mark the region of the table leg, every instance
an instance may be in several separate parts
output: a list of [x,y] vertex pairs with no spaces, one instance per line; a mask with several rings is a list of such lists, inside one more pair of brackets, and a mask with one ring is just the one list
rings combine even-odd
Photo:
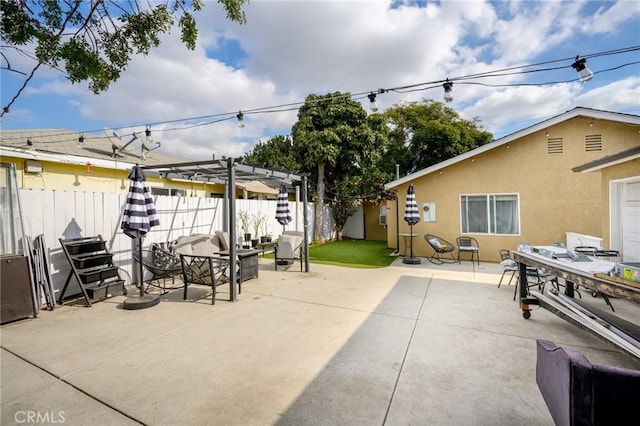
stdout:
[[526,264],[519,262],[519,278],[518,285],[520,286],[519,290],[519,297],[520,295],[519,304],[524,318],[529,319],[531,315],[531,310],[526,302],[528,294],[528,286],[526,270]]
[[565,291],[564,293],[567,297],[574,298],[574,284],[572,281],[566,280],[565,281]]

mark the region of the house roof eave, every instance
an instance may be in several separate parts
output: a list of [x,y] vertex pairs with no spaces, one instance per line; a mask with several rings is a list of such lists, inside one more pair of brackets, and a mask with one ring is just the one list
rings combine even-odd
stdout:
[[572,172],[587,173],[599,171],[605,168],[636,159],[640,158],[640,145],[612,154],[600,158],[583,164],[572,168]]
[[50,153],[36,150],[20,148],[14,148],[2,146],[0,149],[0,157],[12,157],[38,161],[47,161],[64,164],[77,165],[86,165],[89,163],[93,166],[114,169],[125,170],[129,170],[136,164],[123,161],[104,160],[91,157],[86,157],[64,154]]

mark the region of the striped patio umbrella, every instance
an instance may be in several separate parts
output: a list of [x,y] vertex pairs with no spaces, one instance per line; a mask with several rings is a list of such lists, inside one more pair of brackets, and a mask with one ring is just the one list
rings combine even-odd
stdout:
[[283,227],[283,232],[286,225],[292,221],[292,218],[290,212],[288,200],[288,195],[286,187],[284,183],[280,187],[277,202],[276,215],[276,219]]
[[[416,199],[415,190],[413,184],[410,184],[407,191],[404,219],[410,226],[410,236],[413,235],[412,227],[419,222],[420,218],[418,207]],[[420,263],[419,259],[413,257],[413,237],[411,236],[410,239],[410,259],[403,259],[403,263]]]
[[149,188],[143,171],[138,164],[132,168],[129,177],[130,181],[130,185],[124,209],[121,228],[126,235],[133,239],[137,239],[140,259],[140,296],[144,296],[144,287],[142,283],[143,272],[142,259],[142,239],[152,227],[160,224]]

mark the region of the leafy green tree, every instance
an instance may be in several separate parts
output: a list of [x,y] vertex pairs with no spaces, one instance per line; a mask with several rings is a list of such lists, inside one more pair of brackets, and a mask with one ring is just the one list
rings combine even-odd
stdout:
[[[201,11],[204,0],[170,0],[152,3],[139,0],[0,0],[2,13],[0,31],[2,42],[2,50],[15,49],[23,53],[22,46],[34,44],[36,65],[29,73],[13,69],[4,52],[3,57],[5,64],[1,69],[26,75],[23,86],[3,110],[2,115],[6,114],[42,64],[56,69],[61,62],[70,81],[76,83],[89,80],[89,88],[96,94],[108,89],[109,85],[118,79],[134,54],[148,54],[150,50],[160,44],[159,35],[170,31],[176,21],[181,31],[181,39],[188,49],[194,50],[198,31],[193,13]],[[249,0],[218,0],[226,12],[228,19],[243,25],[246,21],[242,6]]]
[[[301,166],[310,173],[316,184],[316,209],[315,240],[323,241],[322,229],[325,221],[323,216],[325,201],[331,203],[338,239],[341,239],[342,229],[348,217],[352,214],[361,198],[364,190],[370,190],[366,185],[371,183],[368,179],[367,173],[378,168],[386,142],[386,129],[382,118],[370,117],[359,102],[352,100],[349,93],[336,92],[323,95],[309,95],[298,113],[298,119],[292,129],[294,151]],[[381,192],[385,181],[378,181],[376,187],[372,192]]]
[[258,142],[251,151],[243,156],[242,161],[244,164],[259,165],[263,165],[270,168],[291,171],[296,171],[300,170],[300,165],[297,161],[293,149],[293,142],[291,137],[279,135],[264,142]]
[[[492,134],[482,129],[478,119],[464,120],[452,109],[439,102],[431,100],[424,100],[420,102],[413,102],[393,107],[384,112],[390,131],[390,142],[387,154],[390,158],[394,158],[400,167],[401,173],[409,174],[428,167],[476,148],[490,142],[493,138]],[[389,172],[392,165],[387,163],[384,171]]]

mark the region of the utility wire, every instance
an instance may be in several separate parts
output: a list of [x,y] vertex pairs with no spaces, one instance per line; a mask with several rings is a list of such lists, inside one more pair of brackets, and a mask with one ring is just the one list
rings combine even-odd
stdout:
[[[567,68],[571,68],[571,64],[562,66],[538,68],[547,65],[569,61],[573,62],[576,58],[562,58],[537,63],[521,65],[467,75],[406,85],[354,93],[346,93],[338,95],[334,98],[323,98],[311,101],[301,101],[277,105],[239,110],[244,115],[273,113],[297,110],[301,105],[319,103],[347,97],[353,100],[366,99],[369,94],[381,94],[389,92],[400,93],[407,93],[442,88],[442,84],[447,80],[456,84],[476,85],[493,87],[541,86],[574,82],[580,80],[577,78],[559,81],[536,83],[491,84],[468,81],[495,77],[501,77],[511,75],[524,75],[536,73],[555,71]],[[235,111],[201,116],[136,124],[112,128],[118,130],[140,127],[148,128],[162,125],[207,120],[203,122],[190,125],[178,126],[161,130],[165,131],[177,131],[214,124],[225,121],[235,119],[239,111]],[[621,54],[640,50],[640,45],[587,54],[579,57],[584,59]],[[48,137],[75,135],[79,133],[87,134],[103,132],[103,128],[94,130],[72,131],[44,135],[41,137]],[[615,67],[597,71],[593,75],[604,73],[640,63],[640,61],[635,61],[622,64]],[[5,138],[6,141],[18,139],[19,138]],[[31,138],[33,140],[39,138],[36,136]]]

